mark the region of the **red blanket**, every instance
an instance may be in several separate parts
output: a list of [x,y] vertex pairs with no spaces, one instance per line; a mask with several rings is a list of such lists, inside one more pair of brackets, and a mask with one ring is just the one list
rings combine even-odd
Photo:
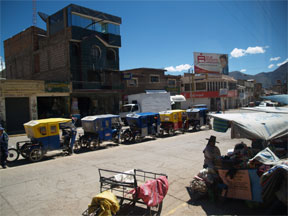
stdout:
[[[156,179],[150,180],[149,180],[144,184],[138,187],[137,190],[137,196],[138,198],[143,200],[143,201],[147,206],[152,207],[157,205],[162,202],[162,201],[167,193],[168,189],[168,181],[166,177],[164,176],[162,176]],[[135,195],[135,191],[133,191],[134,196]]]

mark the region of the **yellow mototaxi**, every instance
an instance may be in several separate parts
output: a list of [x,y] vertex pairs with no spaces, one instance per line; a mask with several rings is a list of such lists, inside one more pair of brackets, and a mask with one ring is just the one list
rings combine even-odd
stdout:
[[20,154],[26,159],[28,159],[33,162],[41,160],[45,154],[49,151],[62,149],[70,154],[72,154],[76,136],[77,132],[75,127],[71,119],[61,118],[49,118],[47,119],[33,120],[28,122],[24,124],[24,128],[27,136],[31,140],[17,142],[16,148],[9,148],[8,153],[8,161],[12,162],[18,159]]
[[175,135],[175,131],[179,131],[183,133],[187,130],[188,130],[189,125],[188,124],[187,118],[187,114],[185,110],[171,110],[167,111],[164,111],[160,112],[161,130],[162,136],[164,133],[164,132],[170,135]]

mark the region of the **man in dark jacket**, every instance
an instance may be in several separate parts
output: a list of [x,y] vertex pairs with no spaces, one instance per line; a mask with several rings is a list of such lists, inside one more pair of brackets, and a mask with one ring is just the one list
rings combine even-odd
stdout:
[[0,147],[1,153],[0,151],[1,155],[1,165],[5,170],[6,166],[6,162],[8,155],[8,142],[9,138],[7,134],[4,130],[4,129],[0,124]]

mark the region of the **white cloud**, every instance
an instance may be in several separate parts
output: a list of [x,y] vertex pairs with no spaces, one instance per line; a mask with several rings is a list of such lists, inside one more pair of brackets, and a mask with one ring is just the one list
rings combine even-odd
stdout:
[[245,53],[248,54],[254,54],[265,53],[265,51],[264,47],[261,47],[258,46],[254,47],[249,47],[247,48]]
[[234,48],[231,53],[230,53],[232,57],[236,58],[241,57],[245,55],[245,50],[243,49]]
[[277,61],[282,57],[272,57],[271,56],[270,61]]
[[273,64],[271,64],[267,67],[270,69],[276,65]]
[[4,70],[6,66],[5,67],[5,63],[2,57],[0,55],[0,71]]
[[246,69],[241,69],[240,72],[246,72]]
[[266,51],[265,49],[269,47],[269,46],[262,47],[260,46],[257,46],[253,47],[248,47],[247,49],[235,48],[231,51],[230,55],[235,58],[238,58],[244,56],[248,54],[258,54],[265,53]]
[[278,67],[288,62],[288,57],[286,60],[282,62],[277,64]]
[[192,67],[191,65],[187,64],[182,64],[175,67],[173,66],[165,67],[164,69],[170,72],[179,72],[186,71]]

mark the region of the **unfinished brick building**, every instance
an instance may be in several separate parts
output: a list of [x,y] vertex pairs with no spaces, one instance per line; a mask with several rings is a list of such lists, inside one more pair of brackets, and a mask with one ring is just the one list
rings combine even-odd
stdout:
[[71,112],[80,113],[84,116],[90,114],[117,113],[119,108],[120,92],[123,87],[121,83],[121,75],[119,71],[119,49],[121,46],[121,41],[120,30],[121,18],[86,8],[72,4],[68,5],[68,6],[49,16],[40,16],[46,23],[46,31],[36,27],[31,27],[20,33],[4,41],[4,45],[6,68],[6,75],[7,79],[44,80],[57,82],[72,83],[72,92],[71,97],[73,101]]

